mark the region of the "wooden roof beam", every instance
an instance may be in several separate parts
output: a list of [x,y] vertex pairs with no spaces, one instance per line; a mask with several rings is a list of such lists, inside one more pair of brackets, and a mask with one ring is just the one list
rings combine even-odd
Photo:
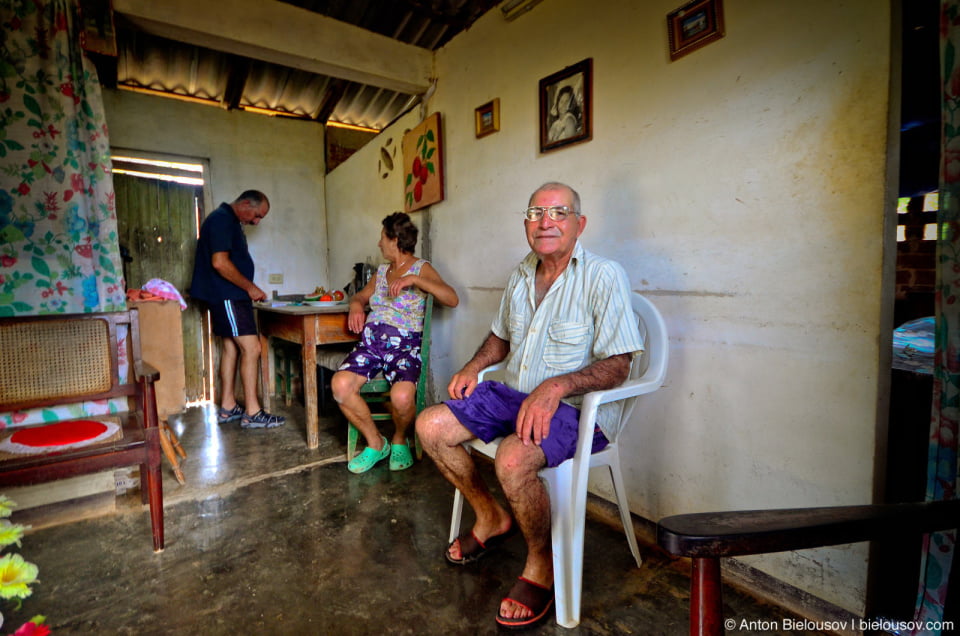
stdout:
[[234,110],[240,107],[240,103],[246,82],[249,75],[251,63],[248,59],[230,55],[227,80],[221,105],[228,110]]
[[144,31],[166,38],[297,69],[411,94],[423,94],[429,86],[433,67],[433,52],[276,0],[231,0],[229,10],[225,11],[221,3],[197,2],[193,0],[113,0],[114,10]]

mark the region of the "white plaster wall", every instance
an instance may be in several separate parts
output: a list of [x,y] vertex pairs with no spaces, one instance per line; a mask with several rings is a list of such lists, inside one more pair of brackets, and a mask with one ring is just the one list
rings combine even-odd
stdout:
[[[354,279],[353,264],[369,259],[372,264],[380,264],[383,259],[377,246],[384,216],[403,209],[402,163],[400,146],[403,133],[417,124],[420,119],[416,108],[402,117],[389,128],[383,131],[327,175],[326,188],[330,245],[329,260],[331,276],[339,288]],[[423,256],[424,218],[428,211],[416,211],[410,217],[421,230],[416,253]],[[383,158],[384,153],[390,158],[386,163]]]
[[[582,240],[587,248],[623,262],[634,289],[649,296],[664,313],[671,336],[670,369],[665,387],[639,408],[622,440],[631,509],[647,518],[707,510],[870,503],[879,375],[885,167],[890,46],[889,6],[869,0],[776,3],[752,0],[725,3],[727,36],[671,64],[668,57],[665,15],[679,4],[674,0],[547,1],[510,24],[494,10],[437,53],[438,88],[427,108],[445,116],[447,199],[431,209],[432,259],[461,293],[461,305],[447,314],[434,339],[434,372],[439,385],[471,355],[486,332],[508,272],[527,251],[519,212],[536,185],[557,178],[579,189],[589,222]],[[538,153],[537,80],[589,56],[594,59],[594,140],[543,155]],[[855,613],[863,609],[866,549],[861,545],[748,559],[756,567]],[[402,204],[400,183],[372,180],[374,156],[369,146],[328,178],[331,260],[340,269],[364,252],[351,243],[349,257],[344,256],[339,226],[372,225],[375,217]],[[474,108],[495,97],[501,102],[501,132],[477,140],[474,135]],[[609,496],[609,488],[598,478],[595,488]]]
[[[313,122],[268,117],[122,91],[104,90],[104,103],[112,147],[204,159],[209,161],[210,173],[206,176],[211,192],[209,214],[219,203],[233,201],[244,189],[262,190],[271,201],[270,214],[257,226],[245,226],[248,244],[256,266],[255,283],[267,292],[292,293],[309,291],[328,279],[326,256],[327,246],[324,183],[324,134],[322,126]],[[267,284],[270,273],[281,273],[285,277],[282,285]]]

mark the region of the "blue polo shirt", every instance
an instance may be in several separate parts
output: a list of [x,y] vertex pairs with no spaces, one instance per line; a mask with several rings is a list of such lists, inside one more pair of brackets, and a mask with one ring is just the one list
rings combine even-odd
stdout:
[[223,203],[202,222],[196,252],[196,257],[190,291],[192,297],[209,302],[228,300],[249,300],[249,293],[224,278],[212,267],[212,255],[217,252],[228,252],[230,260],[246,278],[253,281],[255,268],[240,221],[229,204]]

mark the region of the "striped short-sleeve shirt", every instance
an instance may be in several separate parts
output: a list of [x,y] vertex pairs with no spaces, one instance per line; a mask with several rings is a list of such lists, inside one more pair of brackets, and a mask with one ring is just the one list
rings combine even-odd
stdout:
[[[491,328],[496,336],[511,343],[506,373],[506,384],[528,394],[546,379],[579,370],[599,360],[626,353],[635,354],[643,351],[643,343],[631,304],[629,281],[620,264],[585,250],[578,241],[568,266],[552,285],[538,307],[536,303],[535,277],[539,258],[532,251],[511,274],[501,300],[500,308]],[[606,404],[599,407],[597,423],[608,438],[614,433],[620,404]],[[569,396],[562,401],[579,408],[583,396]]]

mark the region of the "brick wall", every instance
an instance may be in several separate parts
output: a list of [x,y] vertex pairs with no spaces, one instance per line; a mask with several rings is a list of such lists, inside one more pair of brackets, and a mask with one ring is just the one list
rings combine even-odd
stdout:
[[936,278],[936,240],[924,238],[925,227],[930,224],[936,224],[936,210],[924,211],[924,196],[910,198],[906,213],[899,215],[898,224],[904,227],[905,240],[898,241],[897,247],[896,296],[895,324],[898,325],[907,320],[923,316],[933,315],[933,301]]

